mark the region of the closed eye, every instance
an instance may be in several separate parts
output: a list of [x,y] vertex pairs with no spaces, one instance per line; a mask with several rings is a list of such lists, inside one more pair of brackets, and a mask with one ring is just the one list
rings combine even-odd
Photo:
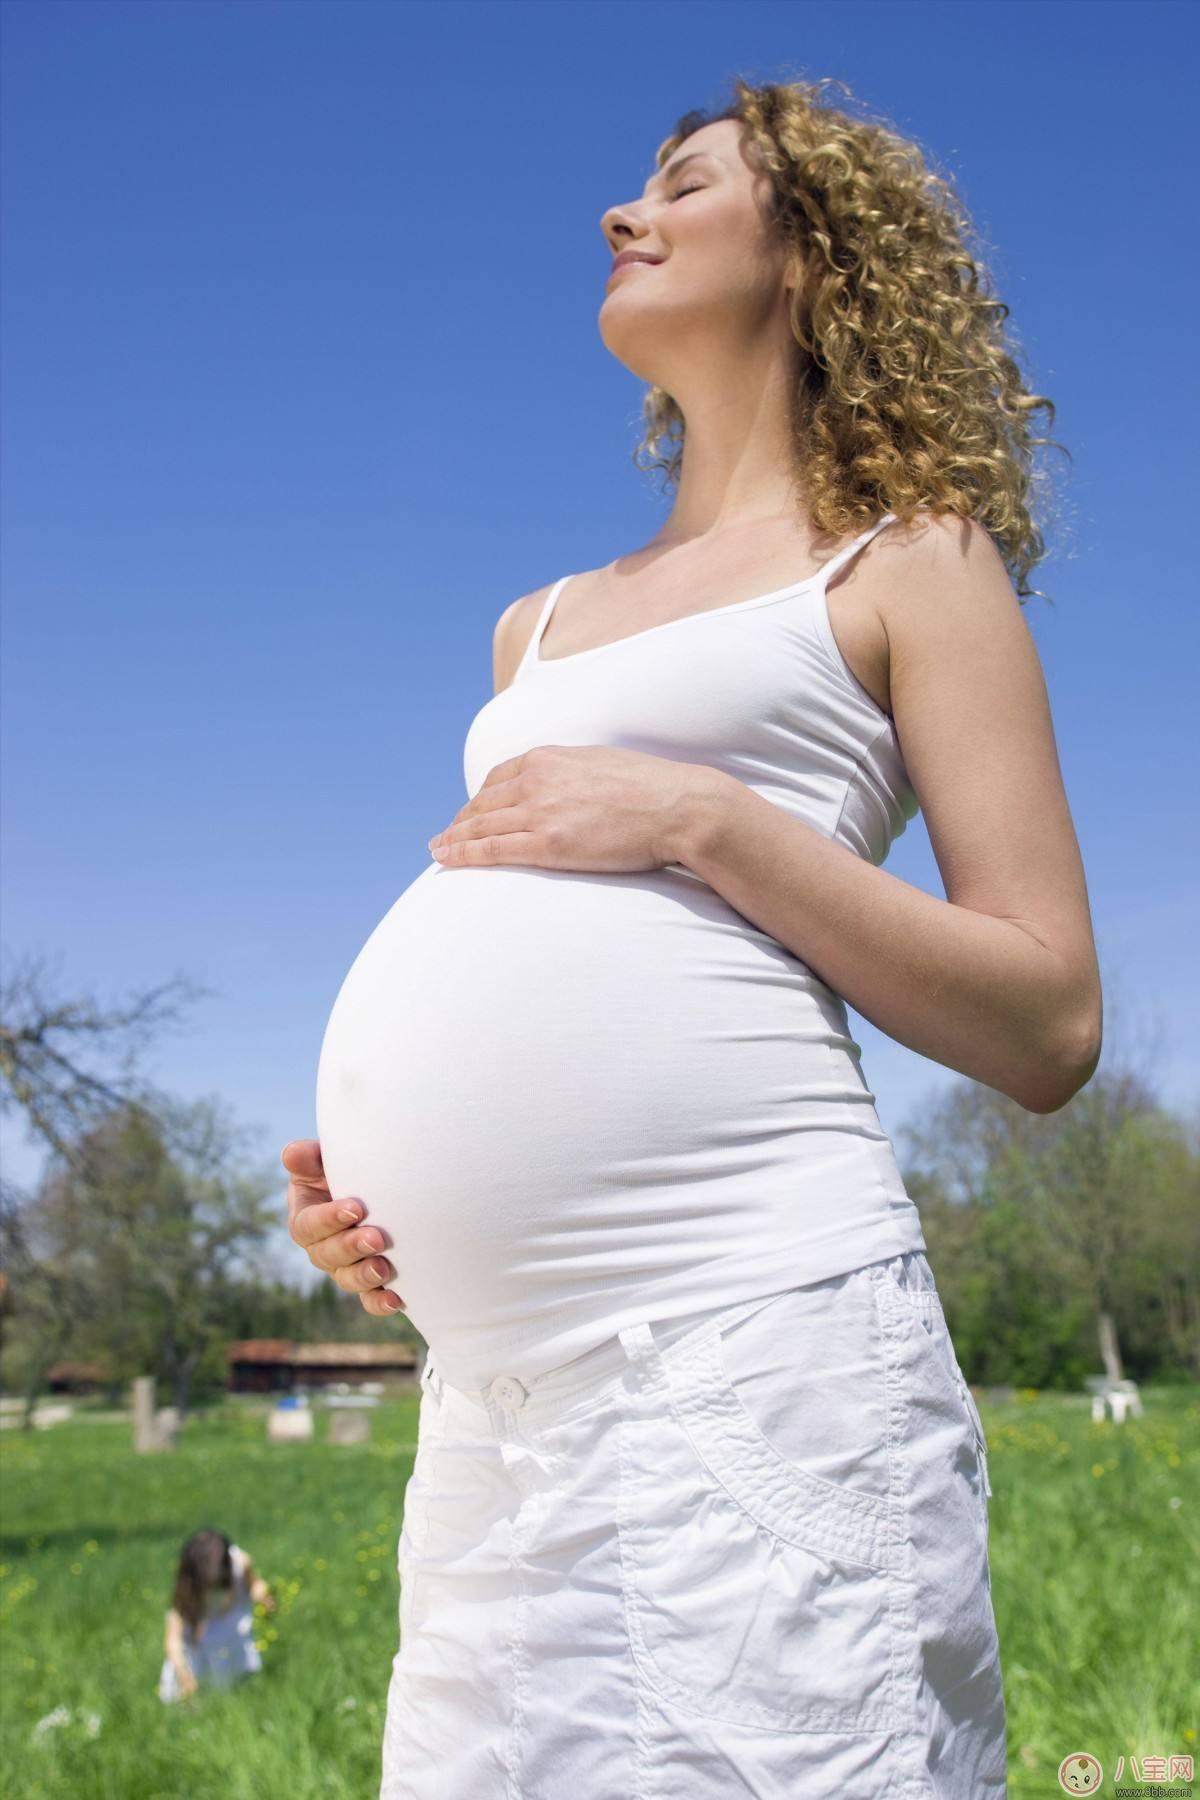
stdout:
[[703,191],[702,184],[694,184],[693,186],[680,188],[672,198],[674,200],[696,191]]

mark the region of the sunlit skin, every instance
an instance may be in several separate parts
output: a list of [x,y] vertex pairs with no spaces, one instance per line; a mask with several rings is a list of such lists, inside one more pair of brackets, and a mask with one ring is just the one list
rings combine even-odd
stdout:
[[789,391],[793,383],[795,346],[788,319],[788,295],[799,276],[767,220],[770,178],[754,169],[734,119],[704,125],[681,144],[662,171],[650,178],[640,199],[610,207],[600,222],[612,256],[633,249],[664,258],[609,277],[599,311],[599,330],[606,348],[640,380],[658,385],[672,396],[686,419],[687,452],[670,512],[651,543],[658,546],[688,544],[701,551],[712,535],[761,557],[764,531],[775,529],[791,552],[808,527],[799,508],[789,449]]

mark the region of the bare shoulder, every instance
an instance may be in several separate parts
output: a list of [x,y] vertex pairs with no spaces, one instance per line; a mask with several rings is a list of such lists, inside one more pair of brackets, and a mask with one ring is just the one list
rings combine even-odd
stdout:
[[990,698],[1018,709],[1021,729],[1045,731],[1049,724],[1049,707],[1038,653],[1021,604],[997,545],[980,521],[944,514],[924,514],[896,532],[887,559],[880,559],[874,593],[888,641],[889,681],[897,727],[919,733],[918,708],[933,720]]
[[[880,558],[876,588],[879,615],[887,632],[893,714],[912,773],[940,786],[967,773],[959,759],[964,733],[973,740],[970,764],[984,783],[1006,749],[1037,742],[1042,760],[1051,752],[1049,703],[1036,646],[1002,556],[987,529],[976,520],[926,513],[896,531],[887,559]],[[982,730],[987,718],[994,736]]]
[[984,525],[972,518],[921,511],[908,525],[897,522],[874,540],[871,549],[877,551],[876,567],[882,577],[878,587],[878,608],[891,640],[893,630],[900,636],[934,626],[940,613],[954,615],[965,611],[970,619],[998,609],[1021,617],[1021,606],[997,546]]
[[501,614],[494,629],[493,652],[494,691],[498,693],[510,685],[531,638],[542,608],[554,584],[551,582],[511,602]]

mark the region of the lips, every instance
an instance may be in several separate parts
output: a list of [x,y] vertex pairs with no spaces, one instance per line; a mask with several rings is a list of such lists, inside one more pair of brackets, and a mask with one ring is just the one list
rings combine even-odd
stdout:
[[622,255],[616,258],[610,272],[610,276],[624,268],[632,266],[637,263],[657,264],[661,259],[643,255],[630,253],[622,253]]

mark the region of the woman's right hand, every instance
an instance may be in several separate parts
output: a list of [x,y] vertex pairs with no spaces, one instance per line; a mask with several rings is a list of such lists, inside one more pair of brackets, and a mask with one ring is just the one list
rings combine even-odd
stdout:
[[295,1140],[285,1145],[280,1158],[289,1174],[288,1201],[289,1234],[315,1267],[331,1276],[344,1291],[358,1293],[363,1309],[378,1316],[389,1316],[404,1305],[402,1298],[383,1284],[395,1279],[396,1271],[387,1258],[378,1255],[389,1243],[382,1228],[359,1229],[367,1210],[360,1200],[332,1199],[323,1169],[319,1140]]

